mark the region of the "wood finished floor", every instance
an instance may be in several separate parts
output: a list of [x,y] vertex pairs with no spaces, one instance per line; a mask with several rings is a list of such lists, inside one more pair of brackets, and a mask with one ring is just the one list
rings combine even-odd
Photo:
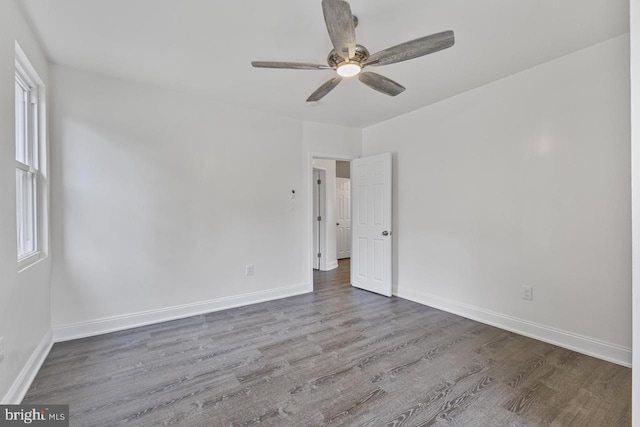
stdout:
[[349,287],[348,262],[342,261],[338,270],[314,273],[315,293],[90,338],[55,344],[26,396],[23,403],[70,403],[71,426],[160,425],[197,426],[319,426],[323,425],[352,426],[631,426],[631,370],[398,298],[387,298]]

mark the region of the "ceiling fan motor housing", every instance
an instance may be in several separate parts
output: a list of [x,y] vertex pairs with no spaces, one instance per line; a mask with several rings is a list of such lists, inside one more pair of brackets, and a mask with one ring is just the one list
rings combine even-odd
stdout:
[[338,54],[334,48],[330,53],[327,58],[328,65],[335,69],[342,64],[346,62],[354,62],[359,64],[363,64],[370,55],[368,50],[364,46],[357,44],[355,49],[355,53],[353,57],[347,60]]

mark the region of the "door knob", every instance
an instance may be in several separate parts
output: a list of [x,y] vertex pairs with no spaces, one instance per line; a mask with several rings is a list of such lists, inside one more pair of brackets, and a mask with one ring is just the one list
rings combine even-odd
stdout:
[[382,232],[383,237],[384,236],[388,236],[389,234],[389,232],[385,230],[385,231]]

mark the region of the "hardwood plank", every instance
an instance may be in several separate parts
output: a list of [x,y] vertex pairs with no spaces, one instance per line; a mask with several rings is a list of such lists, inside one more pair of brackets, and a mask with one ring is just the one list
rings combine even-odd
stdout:
[[388,298],[350,287],[348,260],[341,260],[339,269],[329,272],[314,272],[314,293],[83,339],[55,344],[25,398],[24,403],[69,403],[71,426],[156,425],[200,426],[318,426],[322,425],[401,426],[574,426],[631,425],[631,370],[398,298]]

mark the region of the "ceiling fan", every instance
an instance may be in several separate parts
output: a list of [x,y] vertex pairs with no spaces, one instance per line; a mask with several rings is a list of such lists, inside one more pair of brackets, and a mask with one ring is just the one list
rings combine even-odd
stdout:
[[371,88],[387,95],[396,96],[404,91],[405,87],[390,79],[379,74],[367,71],[362,71],[365,67],[387,65],[419,57],[451,47],[454,43],[454,31],[445,31],[406,42],[383,50],[371,55],[365,47],[355,43],[355,29],[358,23],[357,17],[352,14],[349,3],[342,0],[322,0],[322,6],[327,29],[334,48],[329,54],[327,60],[328,65],[321,65],[305,63],[270,61],[252,61],[252,67],[262,68],[312,70],[335,70],[337,75],[325,83],[309,96],[307,102],[319,101],[338,85],[344,77],[352,77],[357,75],[360,81]]

